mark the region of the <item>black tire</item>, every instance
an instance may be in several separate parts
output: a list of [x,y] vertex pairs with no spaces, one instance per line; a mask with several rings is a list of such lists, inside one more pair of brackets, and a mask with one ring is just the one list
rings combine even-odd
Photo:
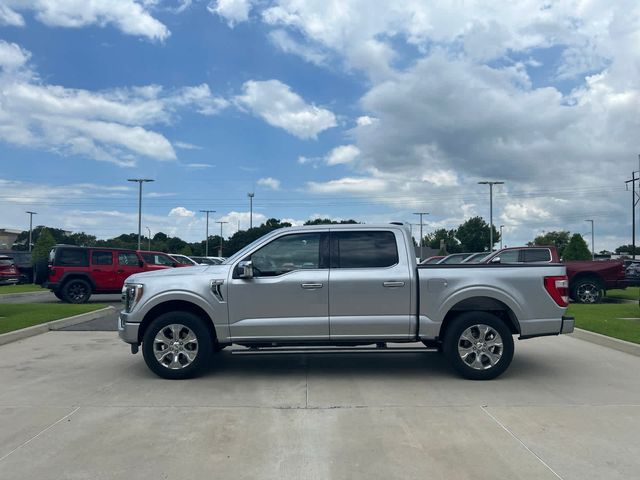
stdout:
[[61,292],[59,291],[54,291],[52,292],[59,300],[64,301],[64,298]]
[[[189,312],[176,311],[165,313],[153,320],[144,333],[142,348],[144,360],[150,370],[160,377],[167,379],[185,379],[197,376],[209,365],[213,349],[213,341],[209,332],[201,318]],[[181,353],[166,352],[164,359],[164,363],[156,357],[156,353],[162,353],[169,348],[163,348],[162,342],[156,342],[156,337],[160,335],[164,328],[169,335],[173,334],[170,325],[180,325],[186,327],[178,332],[178,340],[182,340],[181,335],[186,334],[189,329],[195,336],[197,344],[197,351],[193,360],[184,366],[173,369],[170,366],[175,358],[179,363],[185,363],[189,360],[187,356],[187,341],[175,348],[184,348]]]
[[72,279],[67,281],[66,281],[62,288],[61,292],[62,300],[68,303],[79,304],[86,303],[89,299],[92,293],[91,286],[86,280],[80,279]]
[[597,279],[591,278],[583,278],[585,279],[580,279],[573,283],[571,287],[571,298],[578,303],[593,304],[601,302],[603,295],[603,289],[601,284]]
[[[455,370],[467,379],[478,380],[487,380],[495,378],[502,374],[509,366],[512,360],[514,352],[514,346],[512,334],[509,328],[499,317],[487,312],[464,312],[453,319],[446,332],[443,344],[443,352]],[[469,342],[462,335],[469,329],[475,343]],[[501,338],[501,345],[490,343],[499,337],[494,335],[495,331]],[[466,355],[467,361],[463,360],[459,347],[464,350],[468,349]],[[478,326],[484,326],[488,327],[483,336]],[[494,365],[491,359],[498,355],[498,359]],[[468,361],[477,367],[472,367]],[[474,332],[478,332],[477,338]]]
[[33,278],[35,284],[41,285],[47,281],[49,272],[48,261],[45,259],[41,259],[36,262],[33,269]]

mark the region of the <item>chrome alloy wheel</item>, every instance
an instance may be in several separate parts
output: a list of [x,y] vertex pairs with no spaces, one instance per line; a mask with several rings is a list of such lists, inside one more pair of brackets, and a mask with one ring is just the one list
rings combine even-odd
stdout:
[[495,366],[500,360],[504,351],[502,338],[494,328],[485,324],[479,324],[468,327],[461,335],[458,340],[458,353],[463,362],[468,366],[477,370],[487,370]]
[[195,333],[183,324],[171,324],[162,328],[155,337],[153,343],[153,350],[156,360],[165,367],[172,370],[177,370],[185,368],[192,364],[198,353],[198,342]]
[[581,303],[596,303],[600,292],[598,286],[593,283],[589,282],[585,282],[577,286],[576,290],[576,294],[577,300]]

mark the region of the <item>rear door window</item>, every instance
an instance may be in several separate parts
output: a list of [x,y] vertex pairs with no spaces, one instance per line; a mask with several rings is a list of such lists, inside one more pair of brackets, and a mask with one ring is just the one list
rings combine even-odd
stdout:
[[139,258],[135,253],[131,252],[118,252],[118,264],[128,266],[139,266]]
[[88,266],[88,251],[84,249],[74,248],[65,248],[57,250],[56,266]]
[[92,265],[113,265],[113,256],[112,252],[108,251],[93,251],[91,258]]
[[551,262],[551,254],[549,249],[528,249],[524,251],[524,262]]
[[393,266],[399,262],[395,235],[389,231],[354,231],[350,232],[331,232],[331,268],[383,268]]

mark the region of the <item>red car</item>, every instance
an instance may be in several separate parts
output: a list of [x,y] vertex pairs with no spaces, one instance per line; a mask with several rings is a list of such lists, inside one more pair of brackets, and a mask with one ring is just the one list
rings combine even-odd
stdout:
[[0,285],[8,285],[17,284],[20,279],[20,273],[13,260],[13,258],[4,255],[0,255]]
[[[570,297],[575,301],[581,303],[599,303],[607,289],[624,289],[627,285],[625,278],[625,269],[623,260],[613,260],[595,261],[589,260],[587,261],[569,261],[563,262],[566,266],[569,283],[569,289]],[[560,263],[556,246],[533,246],[531,247],[512,247],[499,250],[488,257],[481,263]]]
[[36,263],[35,283],[41,284],[44,288],[48,288],[61,300],[71,303],[86,303],[92,294],[107,294],[120,293],[127,277],[135,273],[169,268],[176,265],[166,254],[159,252],[139,252],[132,250],[105,248],[82,247],[63,245],[58,245],[51,250],[48,262],[40,262]]

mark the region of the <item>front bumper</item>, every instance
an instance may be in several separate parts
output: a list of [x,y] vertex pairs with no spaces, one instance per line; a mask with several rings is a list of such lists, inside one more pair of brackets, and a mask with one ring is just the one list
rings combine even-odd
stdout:
[[125,312],[121,312],[118,321],[118,332],[121,339],[125,342],[131,344],[140,345],[138,334],[139,332],[140,322],[129,322],[129,314]]

